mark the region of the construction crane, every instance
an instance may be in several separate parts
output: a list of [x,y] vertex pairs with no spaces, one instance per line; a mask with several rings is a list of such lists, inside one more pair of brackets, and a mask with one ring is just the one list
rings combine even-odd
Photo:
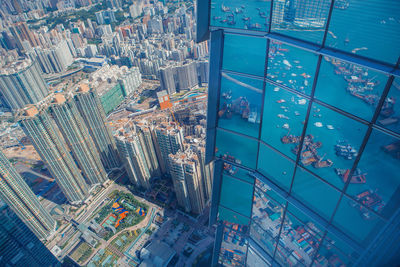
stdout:
[[174,113],[172,109],[173,108],[169,108],[170,111],[174,121],[179,127],[180,125],[179,123],[176,119]]

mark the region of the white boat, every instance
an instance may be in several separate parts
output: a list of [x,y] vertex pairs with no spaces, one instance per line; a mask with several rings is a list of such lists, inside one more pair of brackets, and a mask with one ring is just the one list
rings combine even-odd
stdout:
[[300,114],[300,112],[296,111],[293,113],[297,116],[301,115]]
[[288,60],[284,59],[283,62],[283,64],[289,67],[289,68],[292,67],[292,66]]
[[321,122],[320,122],[315,122],[314,125],[319,128],[324,126],[323,125]]
[[248,122],[255,123],[256,123],[257,116],[257,112],[251,112],[248,119]]
[[281,89],[279,87],[275,87],[273,90],[276,92],[277,92]]
[[281,114],[276,115],[280,118],[287,119],[288,119],[290,118],[282,114]]
[[326,126],[329,130],[333,130],[335,128],[331,125],[326,125]]
[[289,124],[285,123],[286,124],[283,124],[282,128],[287,129],[289,129]]
[[306,99],[299,99],[298,102],[299,105],[305,105],[307,101]]
[[296,77],[297,75],[298,74],[292,73],[291,76]]

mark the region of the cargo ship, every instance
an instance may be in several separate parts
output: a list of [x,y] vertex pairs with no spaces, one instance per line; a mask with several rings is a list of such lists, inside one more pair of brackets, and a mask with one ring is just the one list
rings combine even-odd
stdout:
[[343,141],[339,141],[337,145],[335,145],[335,147],[336,155],[339,156],[343,157],[346,159],[351,160],[357,156],[358,154],[357,150],[353,148],[350,144],[347,144]]
[[362,214],[363,219],[371,219],[371,215],[369,211],[364,207],[367,207],[372,210],[373,210],[378,213],[382,210],[385,205],[385,204],[382,199],[376,192],[377,191],[370,190],[366,190],[357,195],[355,199],[358,202],[350,201],[350,205],[355,208],[358,208]]
[[[360,169],[357,168],[354,173],[350,180],[350,183],[353,184],[362,184],[366,183],[366,173],[362,173]],[[343,169],[335,168],[335,171],[337,175],[341,178],[344,183],[345,183],[348,181],[350,172],[350,169]]]

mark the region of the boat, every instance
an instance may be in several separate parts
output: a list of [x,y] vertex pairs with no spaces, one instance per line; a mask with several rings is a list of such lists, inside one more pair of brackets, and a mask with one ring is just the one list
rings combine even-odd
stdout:
[[277,92],[281,89],[278,87],[276,87],[273,89],[275,93],[276,92]]
[[320,122],[315,122],[314,125],[319,128],[323,126],[324,125]]
[[243,17],[242,19],[245,21],[249,21],[250,19],[250,17]]
[[256,123],[257,116],[257,112],[253,111],[255,112],[251,112],[248,118],[248,122],[255,123]]
[[327,129],[332,130],[335,128],[331,125],[326,125]]
[[222,93],[222,96],[223,98],[228,100],[232,98],[232,92],[230,89],[229,91]]
[[346,159],[351,160],[356,157],[357,157],[358,153],[356,149],[354,149],[351,145],[347,143],[347,144],[343,142],[339,142],[339,143],[334,146],[336,153],[337,156],[340,156]]
[[238,14],[243,13],[243,10],[238,8],[235,8],[235,13]]
[[284,119],[288,119],[290,118],[282,114],[278,114],[277,117]]
[[332,161],[329,159],[325,160],[320,160],[314,163],[314,168],[318,168],[331,167],[333,165],[333,161]]
[[221,10],[224,12],[230,12],[231,11],[229,7],[227,7],[222,4],[221,5]]
[[[354,184],[362,184],[366,183],[366,173],[362,173],[360,169],[357,168],[351,178],[349,183]],[[350,171],[350,169],[343,169],[335,168],[335,173],[341,178],[344,183],[347,183],[349,177]]]
[[289,129],[289,124],[285,123],[286,124],[283,124],[282,128],[287,129]]
[[283,103],[287,102],[283,99],[279,99],[281,100],[278,100],[275,102],[279,103]]
[[297,136],[286,134],[288,135],[286,135],[281,138],[281,142],[284,144],[297,143],[299,142],[299,138]]

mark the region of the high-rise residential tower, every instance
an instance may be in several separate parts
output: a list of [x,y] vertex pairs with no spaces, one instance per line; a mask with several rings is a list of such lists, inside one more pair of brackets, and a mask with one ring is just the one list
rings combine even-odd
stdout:
[[50,267],[60,266],[60,263],[46,247],[25,224],[27,223],[17,217],[15,213],[8,208],[5,204],[0,202],[0,266],[52,266]]
[[0,150],[0,198],[12,208],[12,209],[18,216],[36,235],[40,239],[45,239],[54,231],[55,225],[55,221],[39,202],[37,198],[27,184],[2,152]]
[[98,153],[105,168],[109,170],[114,168],[118,168],[121,164],[116,149],[116,145],[109,129],[106,124],[106,119],[104,110],[96,93],[90,89],[86,84],[82,84],[76,92],[74,96],[75,103],[84,122],[88,129]]
[[35,104],[43,99],[48,95],[49,91],[47,84],[41,76],[41,70],[36,60],[32,60],[28,58],[25,58],[9,64],[0,69],[0,92],[9,107],[14,110],[22,108],[29,104]]
[[183,207],[186,212],[192,212],[196,214],[200,214],[203,212],[205,205],[205,201],[202,184],[202,177],[200,169],[200,164],[197,155],[189,149],[183,151],[179,151],[175,154],[169,154],[168,160],[169,160],[170,171],[175,191],[179,206]]
[[77,107],[72,97],[66,100],[66,96],[62,94],[55,94],[55,95],[49,109],[58,127],[70,149],[74,158],[82,172],[89,185],[101,184],[107,180],[107,175],[101,162],[100,157],[82,117],[80,115]]
[[138,186],[148,189],[150,188],[150,181],[151,175],[149,165],[151,164],[146,159],[144,150],[142,146],[138,134],[137,136],[136,127],[131,121],[121,129],[117,131],[115,137],[119,153],[121,159],[124,163],[125,168],[131,181]]
[[80,203],[85,199],[88,193],[88,186],[70,153],[67,148],[67,146],[60,136],[55,123],[51,118],[47,109],[41,110],[39,111],[36,107],[32,106],[22,111],[24,113],[19,115],[18,119],[21,126],[24,131],[29,138],[42,159],[48,166],[49,170],[67,199],[72,203]]
[[[248,1],[241,3],[234,1],[197,1],[197,41],[201,42],[211,37],[206,150],[205,163],[215,160],[210,224],[217,225],[216,241],[211,266],[394,266],[400,262],[400,104],[398,100],[400,96],[400,26],[393,22],[400,17],[400,1],[354,1],[296,0],[275,1]],[[223,19],[212,19],[219,16]]]

